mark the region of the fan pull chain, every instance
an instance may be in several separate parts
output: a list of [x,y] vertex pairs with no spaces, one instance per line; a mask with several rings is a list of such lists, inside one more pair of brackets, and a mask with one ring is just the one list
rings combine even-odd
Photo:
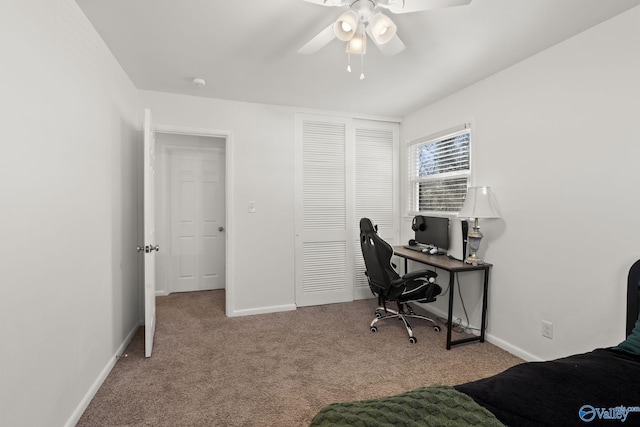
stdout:
[[348,63],[347,70],[350,74],[351,70],[352,72],[350,63],[351,61],[351,56],[349,52],[348,54]]
[[365,78],[364,69],[364,54],[365,53],[361,54],[361,69],[360,80],[363,80]]

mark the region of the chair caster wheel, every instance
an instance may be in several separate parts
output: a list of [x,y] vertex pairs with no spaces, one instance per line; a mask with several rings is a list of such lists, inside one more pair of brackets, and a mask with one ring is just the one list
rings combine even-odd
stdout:
[[380,312],[376,311],[375,313],[375,317],[379,319],[382,318],[382,314]]
[[377,327],[375,326],[371,326],[371,329],[370,327],[371,332],[375,332],[374,333],[378,331]]
[[438,326],[434,326],[434,328],[433,328],[436,332],[440,332],[441,330],[442,329]]
[[409,338],[409,342],[412,344],[416,344],[417,343],[417,339],[416,338],[412,336],[412,337]]

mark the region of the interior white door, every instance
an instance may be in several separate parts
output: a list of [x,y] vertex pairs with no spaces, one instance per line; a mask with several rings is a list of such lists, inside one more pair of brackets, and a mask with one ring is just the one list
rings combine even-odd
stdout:
[[[399,192],[398,173],[398,126],[394,123],[359,120],[355,122],[355,144],[356,148],[355,181],[355,218],[358,223],[364,217],[371,219],[378,228],[379,235],[391,245],[397,244],[399,231],[398,220],[398,196]],[[359,225],[355,231],[355,245],[354,249],[356,262],[354,299],[372,298],[372,296],[365,273],[365,268],[359,240]]]
[[352,237],[354,220],[353,211],[347,204],[353,199],[353,169],[349,166],[353,161],[353,145],[346,141],[351,130],[350,120],[338,117],[319,117],[300,114],[296,116],[296,199],[295,266],[296,306],[306,306],[349,301],[353,300],[354,289],[353,285],[354,269]]
[[225,154],[223,149],[215,148],[207,149],[194,147],[189,149],[172,149],[170,165],[170,222],[171,244],[169,289],[173,292],[179,292],[221,289],[225,287],[225,192],[224,176]]
[[144,247],[139,249],[144,249],[144,272],[145,332],[145,356],[150,357],[152,353],[156,322],[156,303],[155,266],[155,252],[160,248],[156,245],[155,226],[155,189],[154,185],[155,173],[154,167],[155,145],[155,137],[152,129],[151,114],[150,109],[145,109],[144,120],[144,205]]

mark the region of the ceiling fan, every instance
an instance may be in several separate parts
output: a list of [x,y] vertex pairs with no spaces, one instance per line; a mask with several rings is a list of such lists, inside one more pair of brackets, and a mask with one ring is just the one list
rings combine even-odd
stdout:
[[325,46],[335,38],[347,43],[347,53],[353,53],[362,55],[366,53],[367,34],[385,56],[392,56],[404,50],[406,46],[396,33],[397,27],[390,18],[382,13],[379,9],[385,9],[392,13],[397,14],[409,13],[469,4],[472,0],[304,0],[311,3],[333,7],[349,7],[337,19],[298,50],[299,54],[313,54]]

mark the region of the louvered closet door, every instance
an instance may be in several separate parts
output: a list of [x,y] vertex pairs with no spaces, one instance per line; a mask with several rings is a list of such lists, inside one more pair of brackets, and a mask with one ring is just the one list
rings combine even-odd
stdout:
[[296,306],[305,306],[349,301],[353,299],[354,288],[353,284],[354,268],[353,251],[351,246],[353,231],[353,211],[348,206],[353,197],[353,147],[348,142],[348,135],[351,131],[349,123],[346,119],[318,116],[296,115],[296,261]]
[[[397,175],[398,165],[398,125],[391,123],[364,121],[356,121],[355,126],[355,215],[357,223],[363,217],[370,218],[378,227],[378,232],[380,236],[392,245],[397,244],[398,228],[398,196],[399,192]],[[365,269],[359,242],[359,229],[357,229],[354,246],[355,260],[355,287],[354,298],[359,299],[372,297],[365,274]]]
[[398,125],[391,123],[323,116],[300,115],[296,115],[296,258],[295,262],[296,286],[296,305],[301,306],[350,301],[355,299],[372,297],[366,280],[359,242],[359,222],[362,217],[369,217],[378,225],[381,236],[392,244],[397,242],[398,224]]

